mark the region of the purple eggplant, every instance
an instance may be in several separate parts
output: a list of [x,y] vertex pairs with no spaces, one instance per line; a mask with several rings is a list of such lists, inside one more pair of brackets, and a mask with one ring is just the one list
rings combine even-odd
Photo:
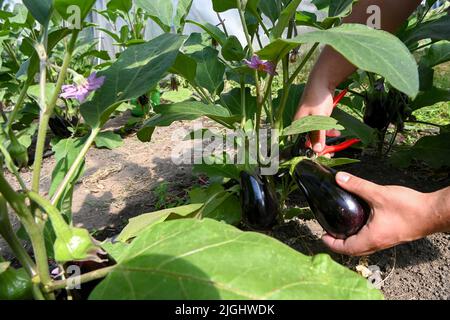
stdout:
[[336,171],[328,167],[322,165],[310,160],[304,160],[298,164],[295,169],[294,176],[297,183],[305,195],[310,207],[318,221],[327,233],[338,239],[345,239],[357,233],[366,224],[370,214],[370,208],[368,204],[359,197],[343,189],[336,183],[335,179]]
[[240,175],[241,193],[241,204],[244,223],[248,225],[251,228],[257,230],[270,230],[277,222],[280,212],[278,199],[275,192],[265,178],[258,175],[254,175],[243,171]]

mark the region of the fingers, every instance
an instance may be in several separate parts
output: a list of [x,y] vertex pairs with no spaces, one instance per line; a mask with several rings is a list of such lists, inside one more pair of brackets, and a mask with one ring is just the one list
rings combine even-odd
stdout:
[[329,130],[326,132],[326,136],[332,138],[339,137],[341,136],[341,132],[338,130],[332,129],[334,130]]
[[346,190],[359,196],[365,200],[371,203],[376,202],[379,198],[382,193],[384,187],[344,172],[339,172],[336,176],[336,181],[340,186]]
[[370,237],[368,237],[368,230],[362,229],[358,234],[348,238],[344,240],[336,239],[331,236],[327,234],[322,237],[322,240],[328,248],[337,253],[353,256],[359,256],[368,255],[376,251],[373,245],[370,241]]
[[310,133],[310,137],[314,153],[321,153],[324,149],[326,145],[326,132],[322,130],[323,131],[315,131]]

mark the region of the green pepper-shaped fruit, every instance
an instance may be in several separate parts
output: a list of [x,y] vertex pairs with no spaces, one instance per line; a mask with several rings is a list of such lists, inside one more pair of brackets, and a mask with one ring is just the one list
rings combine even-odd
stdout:
[[10,144],[7,149],[11,157],[16,165],[20,168],[26,167],[28,164],[29,159],[28,154],[27,148],[20,143],[17,139],[13,133],[12,133],[8,136],[10,136]]
[[318,221],[327,233],[338,239],[344,239],[355,234],[366,224],[370,214],[370,207],[366,202],[357,196],[350,193],[340,187],[335,180],[336,171],[328,167],[322,165],[310,160],[304,160],[296,166],[294,173],[294,177],[300,188],[304,193],[312,211]]
[[30,300],[33,298],[32,291],[32,283],[30,278],[27,273],[24,269],[20,269],[8,268],[7,270],[0,274],[0,300]]
[[258,175],[253,175],[243,171],[240,175],[241,181],[241,204],[243,219],[248,226],[256,230],[269,230],[277,223],[277,219],[280,211],[279,204],[275,191],[271,187],[265,178]]

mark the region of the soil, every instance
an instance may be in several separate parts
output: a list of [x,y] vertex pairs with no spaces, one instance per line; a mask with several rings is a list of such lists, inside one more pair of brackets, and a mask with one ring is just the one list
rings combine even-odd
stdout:
[[[82,180],[76,187],[73,205],[73,217],[75,225],[85,227],[92,231],[97,238],[106,238],[116,235],[126,224],[129,218],[156,210],[161,197],[157,188],[163,183],[167,183],[168,189],[164,196],[164,201],[174,201],[185,198],[189,188],[204,181],[194,174],[191,166],[179,166],[172,163],[171,154],[175,146],[171,139],[174,130],[182,127],[189,128],[191,123],[178,123],[168,128],[159,128],[155,133],[151,143],[141,143],[134,134],[126,137],[123,146],[114,150],[92,149],[87,156],[85,173]],[[271,235],[300,252],[309,255],[326,252],[339,262],[354,270],[358,264],[376,265],[381,269],[383,281],[382,288],[386,299],[450,299],[450,234],[436,234],[425,239],[402,245],[380,252],[369,257],[365,261],[332,253],[321,242],[322,228],[313,220],[303,220],[296,218],[274,229]],[[449,171],[432,172],[423,167],[416,167],[407,171],[392,167],[385,161],[370,155],[362,155],[360,163],[345,166],[345,170],[380,184],[395,184],[409,187],[425,192],[431,192],[450,185]],[[42,190],[48,190],[51,174],[55,162],[52,157],[45,159],[41,183]],[[109,129],[118,128],[124,123],[124,119],[118,119],[109,123]],[[294,197],[291,201],[291,205],[303,206],[302,199]],[[31,180],[31,172],[23,172],[27,185]],[[0,253],[5,254],[5,245],[0,241]]]

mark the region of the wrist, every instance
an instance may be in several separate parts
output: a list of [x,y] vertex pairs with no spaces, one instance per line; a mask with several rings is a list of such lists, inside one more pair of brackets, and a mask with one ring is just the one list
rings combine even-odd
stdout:
[[442,190],[428,194],[430,207],[430,220],[434,221],[433,231],[434,233],[441,232],[450,232],[450,188]]

